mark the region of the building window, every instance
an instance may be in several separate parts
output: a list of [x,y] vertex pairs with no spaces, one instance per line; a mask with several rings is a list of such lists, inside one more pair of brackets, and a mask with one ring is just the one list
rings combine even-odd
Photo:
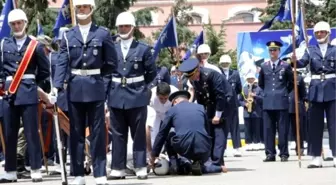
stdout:
[[245,13],[239,13],[235,15],[234,19],[237,20],[241,21],[245,23],[248,23],[253,22],[254,18],[254,15],[251,13],[243,12]]
[[202,18],[199,14],[193,13],[191,14],[192,18],[192,24],[202,24]]

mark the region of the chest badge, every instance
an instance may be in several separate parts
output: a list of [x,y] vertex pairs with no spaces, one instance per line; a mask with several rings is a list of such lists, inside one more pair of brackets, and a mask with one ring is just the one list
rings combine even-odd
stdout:
[[139,64],[134,64],[134,69],[136,69],[137,70],[139,66],[137,65]]
[[93,50],[93,55],[96,56],[98,55],[98,49],[96,48],[94,49]]

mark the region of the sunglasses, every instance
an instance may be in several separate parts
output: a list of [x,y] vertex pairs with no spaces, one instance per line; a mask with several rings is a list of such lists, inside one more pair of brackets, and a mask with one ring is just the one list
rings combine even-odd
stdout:
[[273,52],[279,50],[277,49],[269,49],[270,52]]

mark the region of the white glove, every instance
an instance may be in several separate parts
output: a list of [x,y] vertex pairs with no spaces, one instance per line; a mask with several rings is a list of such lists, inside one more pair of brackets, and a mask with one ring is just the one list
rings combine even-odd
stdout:
[[56,88],[52,88],[51,95],[52,95],[56,97],[58,96],[58,89]]
[[57,96],[56,96],[52,94],[48,94],[48,99],[50,104],[54,105],[57,101]]

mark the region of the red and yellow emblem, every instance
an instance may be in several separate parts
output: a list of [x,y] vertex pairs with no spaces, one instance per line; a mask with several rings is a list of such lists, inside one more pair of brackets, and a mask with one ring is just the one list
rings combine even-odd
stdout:
[[16,93],[18,87],[27,68],[29,64],[34,53],[36,46],[37,48],[38,41],[34,39],[32,39],[29,44],[25,53],[19,66],[17,70],[9,87],[9,88],[8,92],[12,94]]

